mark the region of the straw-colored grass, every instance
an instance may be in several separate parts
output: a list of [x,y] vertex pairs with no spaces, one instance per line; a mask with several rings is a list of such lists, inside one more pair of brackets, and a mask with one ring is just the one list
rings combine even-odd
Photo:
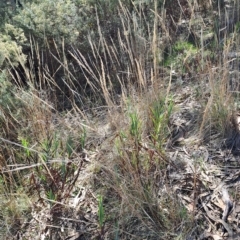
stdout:
[[[77,49],[66,50],[64,41],[60,50],[55,43],[55,49],[47,49],[55,68],[53,74],[48,66],[42,65],[41,55],[36,42],[31,41],[32,51],[36,61],[30,60],[30,68],[22,65],[27,85],[12,84],[8,89],[11,93],[8,104],[0,103],[1,125],[0,175],[1,215],[1,235],[8,240],[19,232],[25,239],[31,239],[37,231],[38,239],[58,239],[79,233],[87,239],[186,239],[195,225],[195,202],[192,210],[187,209],[178,196],[168,176],[169,172],[177,169],[179,165],[170,158],[167,152],[167,144],[171,134],[170,119],[178,109],[176,97],[182,86],[174,79],[172,67],[164,69],[163,56],[165,47],[161,39],[160,26],[166,36],[170,39],[166,19],[159,11],[156,0],[154,7],[151,11],[153,15],[152,26],[147,26],[148,31],[143,31],[144,15],[143,9],[136,8],[137,18],[119,1],[118,11],[121,27],[115,40],[106,38],[98,21],[98,39],[89,37],[89,54]],[[201,142],[215,132],[225,134],[229,127],[227,123],[234,107],[234,97],[228,86],[227,58],[219,59],[214,69],[212,61],[203,57],[204,46],[197,46],[199,51],[195,57],[196,62],[201,65],[201,79],[189,80],[190,88],[195,84],[204,87],[197,92],[188,93],[202,106],[192,132],[198,133]],[[197,170],[193,182],[194,202],[197,198]],[[22,79],[10,71],[9,76],[18,84]],[[194,9],[199,7],[187,1],[190,12],[194,14]],[[234,42],[230,42],[223,50],[228,52]],[[59,71],[64,75],[61,79],[57,78]],[[203,7],[209,8],[204,2]],[[192,67],[185,67],[190,71]]]

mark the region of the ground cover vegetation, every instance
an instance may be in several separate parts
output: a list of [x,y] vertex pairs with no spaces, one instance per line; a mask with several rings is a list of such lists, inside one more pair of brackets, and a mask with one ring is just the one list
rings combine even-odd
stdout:
[[239,239],[239,220],[240,119],[239,110],[239,51],[240,2],[228,0],[106,0],[21,0],[17,1],[10,0],[0,2],[0,211],[0,239],[183,239]]

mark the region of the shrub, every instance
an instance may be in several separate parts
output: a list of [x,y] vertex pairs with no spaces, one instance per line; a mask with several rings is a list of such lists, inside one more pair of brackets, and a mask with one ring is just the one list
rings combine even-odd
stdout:
[[0,35],[0,68],[3,69],[10,65],[15,66],[17,66],[19,63],[24,64],[26,60],[26,56],[22,51],[22,47],[18,44],[23,44],[26,42],[26,38],[22,29],[16,27],[10,24],[5,24],[4,32]]
[[62,38],[65,38],[67,42],[71,43],[76,40],[79,34],[78,30],[80,25],[80,15],[76,5],[73,1],[67,0],[61,0],[56,2],[47,0],[43,1],[37,0],[33,2],[27,2],[24,7],[14,18],[15,23],[24,29],[24,31],[32,34],[36,37],[42,39],[52,37],[50,38],[58,39],[61,43]]

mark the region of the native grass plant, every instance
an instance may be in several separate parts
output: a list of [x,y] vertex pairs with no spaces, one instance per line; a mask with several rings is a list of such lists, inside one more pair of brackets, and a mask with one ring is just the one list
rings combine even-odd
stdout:
[[1,201],[0,214],[0,220],[1,226],[0,235],[2,239],[7,239],[8,237],[13,238],[17,233],[18,229],[20,229],[22,224],[25,219],[29,219],[30,215],[30,211],[29,206],[31,200],[23,189],[18,188],[18,190],[13,192],[7,192],[7,188],[4,188],[4,183],[1,178],[1,193],[0,197]]
[[[116,157],[111,162],[102,163],[101,168],[104,173],[103,177],[100,178],[103,186],[110,188],[113,196],[117,194],[120,200],[118,204],[121,208],[115,206],[116,202],[108,199],[110,205],[114,204],[115,214],[117,217],[114,218],[118,225],[118,231],[120,235],[124,236],[124,230],[133,236],[141,238],[148,235],[150,237],[157,237],[164,240],[170,232],[174,231],[174,224],[179,225],[181,221],[189,221],[186,210],[172,195],[167,183],[165,176],[166,167],[170,164],[161,147],[142,133],[144,128],[150,128],[150,125],[145,126],[146,122],[140,120],[138,111],[131,109],[131,112],[125,113],[128,120],[128,126],[121,130],[115,139]],[[164,123],[170,117],[166,114],[164,114],[160,122],[163,123],[157,128],[160,132],[164,132]],[[151,115],[151,105],[142,110]],[[134,231],[134,224],[142,226],[142,230]],[[156,125],[152,125],[152,132],[155,133],[156,129]],[[110,214],[107,206],[106,208],[106,217]],[[161,113],[166,113],[166,109],[161,109]],[[149,120],[153,117],[149,115]],[[160,189],[167,188],[162,191]]]
[[150,113],[150,117],[152,124],[153,132],[152,130],[151,137],[152,137],[154,146],[158,147],[161,149],[166,141],[166,139],[169,135],[169,131],[168,126],[170,116],[173,110],[173,103],[172,99],[167,99],[170,97],[166,96],[165,99],[161,99],[157,100],[153,103],[153,107],[151,107]]
[[179,40],[171,47],[170,52],[164,60],[163,64],[166,66],[172,66],[172,67],[175,71],[179,71],[183,73],[190,72],[191,72],[198,67],[198,48],[193,44],[189,42],[183,40]]
[[130,123],[130,135],[134,138],[136,142],[141,140],[141,119],[140,121],[139,117],[136,112],[132,112],[134,113],[129,113]]
[[[65,147],[61,147],[60,140],[55,137],[55,138],[46,139],[42,145],[42,152],[39,156],[39,166],[31,173],[30,178],[30,182],[31,188],[29,191],[34,191],[38,194],[39,200],[44,200],[50,204],[52,209],[51,210],[53,215],[58,212],[65,200],[67,200],[72,190],[81,170],[82,162],[83,161],[75,162],[71,159],[70,153],[68,149],[71,148],[71,154],[74,147],[72,143],[71,147],[68,139]],[[66,156],[62,153],[67,152]]]
[[12,107],[14,105],[12,101],[14,98],[14,96],[11,90],[14,86],[9,82],[7,78],[7,74],[6,71],[2,71],[0,74],[0,93],[1,97],[0,99],[2,111],[1,109],[1,114],[3,117],[3,109],[7,108],[8,107]]
[[[133,87],[139,90],[146,89],[147,85],[154,81],[153,73],[157,74],[157,60],[158,56],[156,55],[157,49],[157,43],[156,39],[157,35],[157,29],[154,30],[153,36],[147,34],[143,31],[142,26],[141,19],[131,13],[124,5],[120,5],[118,9],[118,13],[121,24],[121,27],[114,38],[110,39],[105,38],[102,32],[103,30],[99,20],[97,17],[98,26],[99,44],[89,34],[90,53],[88,58],[78,49],[74,49],[70,53],[81,69],[87,82],[87,86],[89,86],[95,95],[102,93],[104,99],[107,104],[110,105],[117,101],[116,95],[121,94],[129,94],[129,93]],[[153,42],[153,46],[149,46],[148,41]],[[154,62],[155,64],[153,69],[149,66]],[[156,18],[155,26],[157,24],[157,16]],[[133,24],[133,28],[129,27]]]
[[[2,205],[10,211],[1,211],[4,220],[3,229],[6,232],[8,228],[9,234],[16,234],[17,229],[21,229],[24,219],[31,217],[30,210],[38,212],[35,204],[38,203],[42,206],[42,210],[46,208],[50,209],[51,219],[49,223],[59,225],[58,217],[60,212],[64,212],[69,207],[66,203],[75,189],[76,182],[82,169],[83,160],[80,156],[76,152],[77,145],[81,145],[80,150],[84,144],[83,138],[86,138],[86,133],[82,133],[82,141],[72,136],[62,136],[50,129],[46,128],[44,133],[42,128],[37,131],[33,125],[31,129],[22,122],[23,129],[18,130],[19,137],[13,141],[1,138],[2,148],[1,152],[3,160],[1,160],[1,197],[5,196],[8,201]],[[29,116],[25,116],[29,121],[34,122]],[[43,223],[47,223],[48,219],[43,219]],[[12,225],[11,222],[18,223],[18,225]],[[18,207],[20,201],[23,206]],[[44,124],[50,124],[46,120]]]
[[[105,216],[110,216],[105,222],[111,229],[113,221],[117,222],[119,235],[125,236],[125,232],[137,237],[150,236],[165,239],[168,234],[173,231],[176,225],[180,226],[181,221],[186,217],[184,207],[171,196],[172,192],[167,190],[159,193],[159,189],[168,189],[165,176],[166,168],[170,164],[162,149],[166,141],[168,121],[174,105],[168,95],[161,100],[156,98],[153,106],[145,104],[144,111],[152,122],[151,126],[145,126],[145,119],[143,122],[139,109],[129,108],[129,102],[121,107],[127,109],[127,113],[122,112],[121,120],[114,124],[119,130],[115,139],[116,156],[108,161],[104,156],[105,162],[100,161],[96,163],[100,169],[96,175],[97,182],[107,193],[103,195],[104,199],[108,199],[109,205],[105,207]],[[123,100],[133,93],[132,104],[137,103],[154,83],[158,81],[157,57],[157,27],[153,29],[153,35],[145,36],[136,17],[133,22],[134,28],[130,29],[132,16],[122,4],[119,9],[124,33],[118,32],[118,42],[113,42],[109,44],[101,33],[102,32],[100,24],[98,25],[99,37],[99,44],[89,37],[92,58],[90,60],[83,55],[80,50],[76,49],[71,52],[72,57],[76,60],[85,75],[87,83],[95,95],[102,94],[105,104],[109,106],[110,112],[114,110],[114,106],[120,100],[115,97],[119,93]],[[134,222],[143,226],[143,231],[134,231]],[[145,137],[144,129],[150,129],[150,136]],[[113,205],[114,213],[109,209],[112,203],[111,197],[117,206]],[[155,13],[155,23],[157,26],[157,13]],[[168,206],[176,206],[177,211]],[[127,127],[121,124],[128,121]],[[154,95],[159,95],[157,88]],[[154,43],[149,46],[148,41]],[[108,196],[108,192],[113,193]],[[119,129],[120,125],[124,128]]]
[[[3,230],[2,236],[15,235],[18,230],[22,228],[22,224],[27,218],[31,218],[31,212],[35,210],[37,214],[47,208],[50,212],[51,220],[47,219],[40,220],[43,224],[47,223],[59,225],[59,214],[69,210],[67,203],[75,188],[77,180],[82,169],[83,160],[82,155],[86,145],[87,138],[86,125],[78,127],[74,132],[67,132],[68,124],[64,119],[65,113],[61,115],[55,110],[60,106],[65,104],[62,102],[55,104],[55,100],[59,92],[63,93],[63,98],[67,94],[55,83],[53,78],[49,73],[48,69],[42,66],[37,44],[33,40],[32,45],[32,51],[36,57],[38,66],[38,73],[35,69],[30,57],[29,68],[21,62],[21,74],[19,74],[19,68],[9,61],[10,70],[1,72],[1,99],[0,103],[1,115],[0,122],[2,131],[1,136],[1,190],[1,198],[9,199],[8,201],[2,200],[4,209],[11,209],[8,211],[1,209],[1,215]],[[87,118],[81,112],[77,106],[75,110],[85,119]],[[41,206],[41,211],[36,206],[39,202]],[[43,225],[39,224],[39,234],[41,234],[40,230]],[[57,94],[53,89],[60,90]],[[23,206],[18,206],[20,201]],[[60,66],[65,66],[63,62]],[[67,100],[72,97],[66,97]]]
[[[98,44],[89,36],[91,51],[88,59],[78,48],[70,52],[72,56],[81,68],[94,95],[102,94],[105,104],[109,107],[110,117],[118,130],[114,141],[109,142],[109,149],[113,148],[112,144],[116,142],[114,148],[116,153],[110,155],[110,160],[105,153],[104,158],[100,158],[96,163],[98,171],[96,173],[96,187],[103,190],[101,194],[108,204],[104,205],[104,210],[106,218],[104,227],[108,225],[110,229],[114,228],[113,222],[117,223],[117,230],[113,231],[114,235],[118,232],[117,236],[125,236],[125,232],[137,237],[149,236],[165,239],[168,234],[173,231],[176,225],[180,226],[182,220],[187,221],[186,210],[178,201],[174,199],[166,181],[165,174],[169,162],[163,150],[166,138],[169,133],[167,127],[169,118],[172,112],[173,104],[168,94],[160,100],[156,96],[151,106],[148,99],[141,111],[135,107],[151,86],[159,81],[158,76],[157,34],[157,26],[153,30],[153,34],[145,35],[136,16],[133,21],[133,29],[130,28],[132,16],[122,4],[119,9],[120,18],[122,22],[123,33],[119,31],[117,42],[109,42],[103,37],[100,23],[98,26],[99,40]],[[122,111],[119,119],[114,119],[110,112],[115,110],[115,105],[122,100],[122,109],[127,109]],[[143,226],[143,231],[135,230],[134,224]],[[141,118],[145,115],[152,123],[146,125],[146,120]],[[153,96],[160,95],[159,89],[155,88]],[[149,129],[150,134],[146,136],[145,129]],[[158,192],[166,186],[166,192]],[[125,101],[131,93],[132,99]],[[158,20],[156,12],[155,25]],[[121,98],[116,98],[118,93]],[[147,44],[150,40],[152,45]]]
[[227,41],[224,50],[224,58],[220,59],[218,65],[212,69],[208,69],[209,75],[209,84],[208,82],[209,90],[204,93],[208,95],[206,104],[204,102],[204,111],[202,116],[202,120],[200,128],[200,135],[208,140],[211,134],[217,134],[223,137],[228,136],[231,131],[230,127],[231,123],[231,117],[234,111],[237,111],[238,107],[238,84],[234,78],[229,72],[229,63],[228,54],[233,46],[234,45],[232,41]]
[[101,194],[99,197],[98,195],[98,219],[100,232],[99,234],[101,239],[104,239],[105,229],[104,230],[105,222],[105,216],[103,202],[103,198]]
[[[34,85],[35,73],[31,69],[23,68],[28,86],[19,84],[15,85],[7,80],[13,75],[2,72],[1,79],[2,91],[0,104],[1,114],[1,149],[0,153],[1,159],[1,199],[6,197],[7,201],[2,200],[5,210],[1,208],[3,232],[7,235],[15,234],[21,227],[24,221],[31,216],[31,210],[39,212],[35,207],[35,203],[41,202],[43,209],[49,206],[52,218],[52,223],[58,223],[56,218],[59,212],[65,211],[66,207],[64,204],[68,199],[73,190],[78,177],[82,169],[82,159],[77,155],[75,150],[80,146],[78,154],[81,154],[86,144],[86,130],[79,129],[75,134],[61,133],[61,128],[67,128],[61,124],[60,130],[56,131],[53,121],[53,115],[56,119],[56,111],[49,99],[43,91],[41,81]],[[21,81],[16,74],[15,83]],[[61,116],[57,117],[60,122]]]
[[[114,145],[115,151],[114,158],[110,157],[109,161],[104,158],[104,162],[100,160],[97,164],[100,164],[100,173],[96,177],[98,183],[106,194],[104,195],[107,203],[105,206],[106,226],[113,229],[113,222],[117,222],[117,228],[113,232],[119,236],[125,237],[125,232],[132,235],[134,239],[141,238],[145,236],[162,239],[166,239],[167,236],[174,232],[174,226],[180,227],[182,221],[186,222],[186,229],[182,230],[183,236],[189,230],[187,226],[190,225],[187,211],[173,195],[167,183],[165,172],[168,165],[171,164],[163,151],[166,137],[169,133],[166,129],[173,106],[171,99],[166,98],[162,98],[163,100],[146,101],[144,105],[138,104],[130,99],[126,100],[127,111],[121,116],[122,121],[127,123],[120,128],[115,138]],[[133,230],[138,226],[142,226],[140,230]],[[145,134],[146,128],[151,135]],[[146,120],[142,116],[147,115]],[[151,125],[148,121],[152,121]]]

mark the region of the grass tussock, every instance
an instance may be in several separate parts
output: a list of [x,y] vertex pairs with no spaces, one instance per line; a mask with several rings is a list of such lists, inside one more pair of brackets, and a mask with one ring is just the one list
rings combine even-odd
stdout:
[[209,95],[206,103],[204,107],[200,129],[200,135],[208,138],[212,134],[216,133],[221,135],[223,137],[228,135],[231,130],[231,126],[230,119],[233,112],[237,110],[237,108],[235,100],[237,95],[235,91],[236,87],[231,84],[229,73],[229,66],[230,62],[228,57],[231,45],[231,41],[224,49],[224,57],[220,60],[218,65],[213,67],[211,65],[208,68],[209,75],[207,84],[208,90],[204,93]]

